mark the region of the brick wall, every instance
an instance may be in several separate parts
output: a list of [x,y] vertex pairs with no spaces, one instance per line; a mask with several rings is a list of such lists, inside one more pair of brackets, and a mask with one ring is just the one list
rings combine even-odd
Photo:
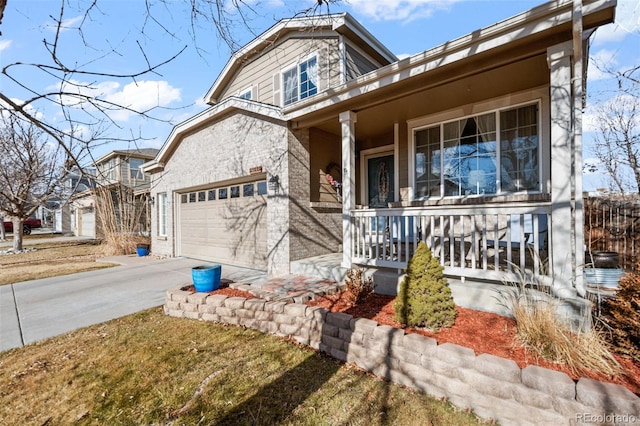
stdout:
[[185,292],[176,288],[167,292],[164,310],[167,315],[242,326],[279,336],[291,338],[340,360],[354,364],[380,377],[449,401],[460,408],[473,410],[479,417],[496,420],[502,425],[545,424],[577,424],[593,416],[618,415],[618,423],[631,419],[640,420],[640,398],[622,386],[583,378],[576,382],[563,373],[531,365],[521,370],[514,361],[487,354],[475,355],[474,350],[450,343],[437,345],[436,340],[416,334],[405,334],[404,330],[378,324],[373,320],[352,318],[349,314],[329,312],[325,309],[302,304]]
[[311,174],[310,165],[309,130],[290,132],[289,143],[289,203],[290,245],[291,261],[303,259],[310,257],[337,252],[342,241],[342,213],[322,211],[311,207]]

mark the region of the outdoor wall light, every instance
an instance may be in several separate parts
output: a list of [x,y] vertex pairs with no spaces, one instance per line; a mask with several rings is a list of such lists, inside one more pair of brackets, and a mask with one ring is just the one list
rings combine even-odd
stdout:
[[155,201],[155,197],[151,196],[149,199],[149,203],[152,207],[154,205]]
[[278,191],[279,183],[279,179],[278,175],[273,175],[268,181],[268,189],[271,191]]

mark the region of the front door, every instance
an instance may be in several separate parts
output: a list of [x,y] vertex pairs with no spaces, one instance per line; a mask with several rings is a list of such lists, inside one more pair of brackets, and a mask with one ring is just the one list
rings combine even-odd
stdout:
[[395,188],[394,159],[393,152],[385,151],[385,152],[366,154],[364,155],[365,177],[366,198],[369,208],[387,208],[391,202],[395,202]]

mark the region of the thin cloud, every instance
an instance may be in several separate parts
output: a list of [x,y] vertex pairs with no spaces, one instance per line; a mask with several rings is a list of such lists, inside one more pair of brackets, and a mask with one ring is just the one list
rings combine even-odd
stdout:
[[636,0],[618,0],[616,11],[615,23],[607,25],[597,30],[594,39],[595,44],[602,44],[614,42],[619,42],[627,37],[635,37],[640,45],[640,3]]
[[608,49],[602,49],[589,56],[591,63],[588,68],[588,81],[596,81],[610,78],[612,76],[603,70],[614,70],[618,68],[617,51]]
[[0,41],[0,52],[1,52],[7,49],[11,46],[12,42],[12,40],[4,40]]
[[[75,17],[69,18],[62,21],[59,26],[61,32],[62,32],[77,28],[77,24],[83,20],[83,16],[81,15]],[[48,23],[44,26],[52,31],[56,31],[59,25]]]
[[409,22],[414,20],[431,16],[437,10],[448,10],[452,5],[461,0],[389,0],[383,1],[361,0],[350,0],[349,3],[353,10],[357,10],[359,14],[366,16],[375,21],[402,21]]
[[[97,98],[122,107],[108,112],[112,119],[118,121],[126,121],[137,112],[149,111],[154,108],[168,106],[172,103],[181,100],[181,90],[172,86],[166,81],[148,81],[144,80],[127,84],[123,86],[119,83],[114,81],[106,81],[90,87],[89,84],[76,81],[72,81],[63,88],[63,92],[74,93],[84,96]],[[62,101],[68,106],[85,107],[84,101],[73,96],[64,96]]]
[[[44,119],[44,114],[38,111],[31,105],[25,105],[25,101],[18,98],[13,97],[9,99],[17,105],[22,106],[23,110],[35,118],[39,120]],[[11,106],[3,101],[0,101],[0,112],[4,114],[9,113],[8,111],[13,110]]]

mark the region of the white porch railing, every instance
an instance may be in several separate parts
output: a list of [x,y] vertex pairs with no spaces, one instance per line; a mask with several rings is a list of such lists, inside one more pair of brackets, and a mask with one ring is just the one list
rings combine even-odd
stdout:
[[457,206],[453,205],[401,208],[354,210],[352,214],[353,234],[351,258],[354,264],[379,267],[406,269],[409,260],[416,249],[419,241],[424,241],[443,265],[445,274],[479,279],[502,280],[516,273],[552,276],[551,253],[550,215],[551,209],[549,204],[521,204],[498,207],[494,205]]

